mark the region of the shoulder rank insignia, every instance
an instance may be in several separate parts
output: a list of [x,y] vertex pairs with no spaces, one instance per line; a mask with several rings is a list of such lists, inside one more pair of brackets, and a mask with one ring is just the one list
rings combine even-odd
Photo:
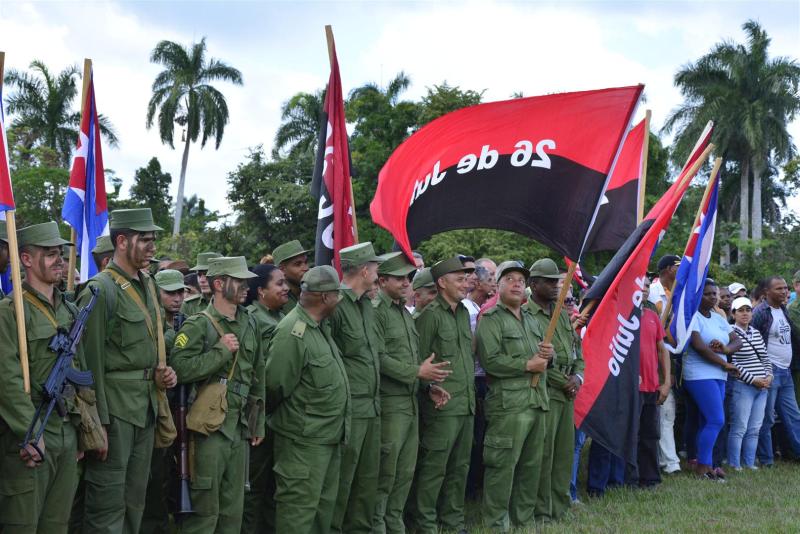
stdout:
[[177,335],[174,345],[179,348],[181,348],[185,347],[188,342],[188,336],[184,333],[182,332]]
[[304,335],[306,328],[307,324],[299,319],[294,325],[290,333],[294,336],[302,339]]

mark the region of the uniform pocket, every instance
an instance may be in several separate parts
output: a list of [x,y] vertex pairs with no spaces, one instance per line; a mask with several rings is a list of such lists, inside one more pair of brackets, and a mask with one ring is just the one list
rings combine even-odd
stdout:
[[333,372],[332,364],[333,362],[332,358],[313,358],[308,361],[311,379],[315,388],[320,389],[330,389],[334,387]]
[[496,436],[486,435],[484,441],[484,449],[483,453],[484,459],[484,464],[488,467],[499,467],[510,460],[513,444],[513,439],[509,436]]
[[140,311],[126,310],[120,310],[118,313],[120,320],[119,328],[120,332],[120,346],[123,348],[131,347],[142,343],[149,335],[145,321],[144,315]]

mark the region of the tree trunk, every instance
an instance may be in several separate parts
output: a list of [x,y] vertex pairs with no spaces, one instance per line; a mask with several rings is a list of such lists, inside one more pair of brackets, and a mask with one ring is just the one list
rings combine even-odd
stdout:
[[188,158],[191,139],[187,132],[184,151],[183,153],[181,170],[176,200],[175,214],[174,219],[173,236],[176,236],[180,234],[181,223],[184,199],[184,191],[186,172],[188,162]]
[[720,255],[720,263],[721,267],[726,269],[730,266],[731,258],[731,250],[730,243],[727,242],[722,245]]
[[747,241],[749,236],[749,216],[750,212],[749,207],[749,171],[750,163],[749,159],[745,159],[742,163],[740,181],[740,233],[739,235],[741,243],[738,249],[737,263],[742,264],[745,258],[744,245]]
[[760,244],[762,239],[763,223],[761,195],[762,191],[761,183],[762,173],[762,167],[758,161],[754,161],[753,166],[753,174],[752,211],[751,219],[752,237],[755,247],[754,252],[755,256],[760,256],[761,252]]

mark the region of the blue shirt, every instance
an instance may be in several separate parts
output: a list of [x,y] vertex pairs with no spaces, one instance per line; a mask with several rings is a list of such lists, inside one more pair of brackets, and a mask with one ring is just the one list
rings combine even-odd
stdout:
[[[729,344],[731,327],[721,315],[712,310],[708,318],[704,316],[698,311],[693,318],[689,328],[693,332],[698,332],[704,343],[707,344],[714,340],[718,340],[725,345]],[[687,354],[683,361],[683,380],[701,380],[708,379],[727,380],[727,372],[718,365],[710,363],[693,348],[690,341],[687,345]],[[726,360],[725,356],[717,354],[721,363]]]

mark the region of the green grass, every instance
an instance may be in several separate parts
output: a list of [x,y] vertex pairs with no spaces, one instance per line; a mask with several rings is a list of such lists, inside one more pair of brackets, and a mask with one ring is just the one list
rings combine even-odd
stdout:
[[[515,530],[514,533],[600,533],[691,532],[699,534],[709,532],[767,532],[784,533],[800,531],[800,464],[791,462],[778,462],[775,468],[735,473],[728,468],[727,483],[723,484],[698,479],[685,472],[664,476],[662,484],[654,490],[614,489],[599,499],[590,499],[583,492],[579,497],[583,504],[574,506],[561,521],[533,529]],[[487,534],[491,531],[480,526],[479,503],[469,503],[468,530],[471,534]],[[585,481],[580,480],[581,491],[585,488]],[[582,468],[585,477],[585,463]]]

